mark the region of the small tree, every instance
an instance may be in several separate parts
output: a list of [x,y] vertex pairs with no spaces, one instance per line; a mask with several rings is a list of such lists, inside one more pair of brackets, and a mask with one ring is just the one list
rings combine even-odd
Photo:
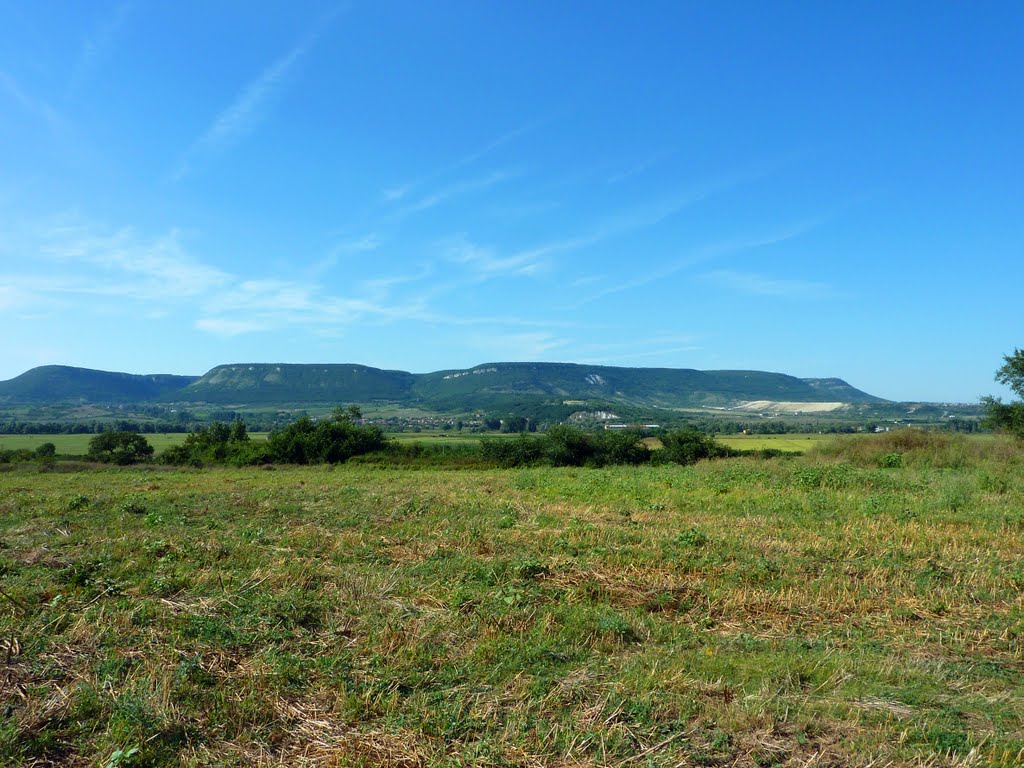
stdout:
[[356,404],[351,404],[346,407],[336,406],[332,414],[332,419],[336,422],[346,422],[355,424],[360,422],[362,418],[361,408]]
[[248,441],[249,437],[246,423],[240,419],[236,419],[231,425],[229,439],[230,442],[236,443],[240,443]]
[[142,461],[152,456],[154,449],[142,435],[136,432],[124,431],[112,431],[98,434],[91,439],[89,445],[88,457],[94,461],[127,465]]
[[[991,428],[1008,432],[1020,439],[1024,439],[1024,402],[1016,402],[1004,404],[1000,398],[990,396],[982,398],[982,404],[986,414],[986,422]],[[1024,350],[1014,348],[1014,354],[1004,356],[1005,364],[995,373],[995,380],[1007,386],[1020,397],[1024,398]]]

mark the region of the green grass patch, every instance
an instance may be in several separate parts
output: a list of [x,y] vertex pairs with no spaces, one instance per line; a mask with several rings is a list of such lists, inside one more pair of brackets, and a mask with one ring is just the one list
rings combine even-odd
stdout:
[[26,469],[0,473],[0,764],[132,766],[283,765],[644,765],[767,766],[771,765],[1014,766],[1024,754],[1024,681],[1021,664],[1024,527],[1024,479],[1014,447],[994,444],[965,467],[926,466],[908,448],[899,467],[837,455],[771,460],[739,458],[681,466],[442,471],[365,466],[175,470],[146,466],[57,473]]
[[[89,451],[89,441],[95,436],[91,434],[19,434],[17,435],[0,435],[0,450],[34,450],[44,443],[54,443],[58,455],[75,456],[83,456]],[[184,443],[188,433],[153,433],[143,435],[158,455],[164,450]],[[267,433],[249,433],[252,440],[266,440]]]

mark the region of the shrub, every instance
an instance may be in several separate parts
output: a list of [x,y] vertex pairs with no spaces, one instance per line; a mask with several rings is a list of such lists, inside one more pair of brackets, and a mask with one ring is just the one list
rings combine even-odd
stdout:
[[638,432],[626,430],[608,431],[597,433],[595,439],[596,455],[601,465],[620,465],[624,464],[637,465],[649,462],[651,458],[651,452],[642,441],[642,435]]
[[44,459],[45,458],[53,458],[56,454],[56,445],[52,442],[44,442],[35,449],[34,454],[36,458]]
[[120,465],[128,465],[143,461],[152,456],[154,449],[142,435],[136,432],[126,431],[112,431],[98,434],[91,439],[89,444],[88,457],[92,460],[107,463],[114,463]]
[[502,468],[537,465],[545,457],[544,438],[534,437],[522,434],[512,439],[484,439],[480,441],[480,447],[481,455],[485,460],[494,462]]
[[553,466],[582,466],[593,461],[596,451],[591,435],[575,428],[560,425],[551,428],[544,436],[544,455]]
[[544,463],[554,466],[584,466],[599,467],[608,465],[641,464],[650,461],[650,452],[642,442],[639,432],[589,432],[559,424],[538,437],[523,435],[513,439],[486,439],[481,441],[481,456],[503,467],[529,466]]
[[879,465],[884,468],[898,468],[903,466],[903,452],[895,451],[881,455],[879,461]]
[[0,450],[0,464],[11,464],[19,462],[26,462],[31,461],[34,457],[33,451],[27,449],[11,449],[6,450]]
[[710,436],[690,428],[667,433],[661,436],[664,452],[661,458],[683,465],[695,464],[698,460],[727,457],[735,454],[732,450],[716,441]]
[[386,449],[389,444],[382,430],[374,425],[358,425],[347,416],[337,416],[334,420],[315,423],[308,417],[303,417],[284,428],[271,433],[268,439],[269,456],[275,461],[295,464],[340,463],[352,457]]
[[544,451],[546,459],[554,466],[591,466],[596,467],[626,464],[638,465],[650,461],[650,452],[641,441],[641,435],[634,431],[615,431],[587,432],[574,428],[560,425],[551,428],[544,436]]

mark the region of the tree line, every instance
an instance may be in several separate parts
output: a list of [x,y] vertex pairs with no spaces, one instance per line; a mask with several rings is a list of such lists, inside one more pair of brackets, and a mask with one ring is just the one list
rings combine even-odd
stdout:
[[[170,448],[159,457],[160,463],[183,466],[286,464],[338,464],[356,457],[375,455],[385,464],[456,463],[503,467],[539,466],[576,466],[597,467],[671,462],[688,465],[700,460],[733,456],[742,453],[724,446],[705,433],[691,429],[659,432],[661,450],[650,450],[642,432],[625,430],[589,431],[560,424],[541,434],[524,433],[512,439],[482,439],[478,446],[460,446],[453,452],[447,446],[427,447],[416,444],[404,445],[388,439],[377,425],[359,423],[360,412],[354,407],[336,410],[330,419],[315,421],[306,416],[270,433],[266,441],[251,440],[245,422],[217,423],[194,429],[181,445]],[[152,460],[153,449],[141,434],[130,432],[106,432],[95,436],[90,442],[88,458],[95,461],[124,465]]]

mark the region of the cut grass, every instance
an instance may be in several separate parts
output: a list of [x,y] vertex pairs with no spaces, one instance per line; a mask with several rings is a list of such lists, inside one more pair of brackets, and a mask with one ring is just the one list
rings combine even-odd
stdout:
[[1022,685],[1024,477],[996,462],[963,470],[864,467],[805,458],[794,460],[733,459],[687,467],[441,472],[342,467],[183,471],[146,468],[53,474],[26,470],[0,474],[0,703],[0,763],[14,765],[737,765],[1014,766],[1024,758],[1024,689]]

